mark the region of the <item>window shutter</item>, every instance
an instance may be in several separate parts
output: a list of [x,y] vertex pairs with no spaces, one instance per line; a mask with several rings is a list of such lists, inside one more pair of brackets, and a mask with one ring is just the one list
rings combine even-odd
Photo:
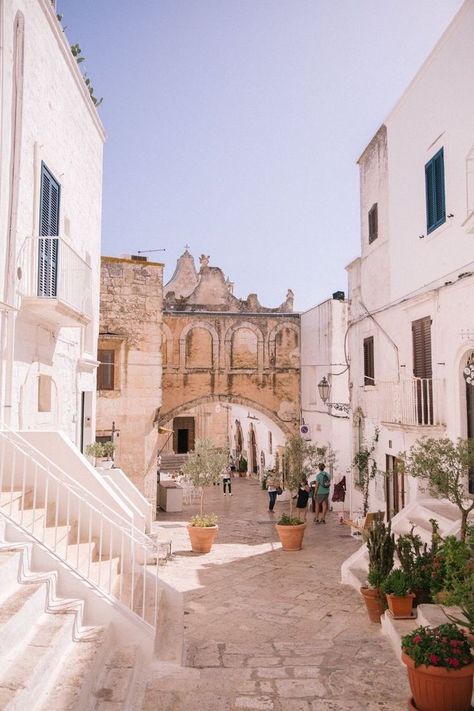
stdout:
[[57,296],[57,282],[59,247],[59,240],[50,238],[59,234],[60,186],[43,164],[42,167],[40,203],[40,231],[38,259],[38,296],[53,298]]
[[432,372],[431,337],[431,320],[429,316],[412,322],[413,354],[413,373],[415,377],[422,378],[432,378]]
[[98,356],[99,364],[97,378],[97,390],[113,390],[115,382],[115,351],[112,349],[98,349]]
[[374,341],[373,337],[369,337],[363,340],[364,360],[364,385],[375,385],[374,372]]
[[368,214],[369,239],[369,244],[375,240],[378,236],[378,205],[379,204],[375,203],[370,210]]
[[442,149],[425,165],[425,183],[426,197],[427,229],[428,233],[432,231],[446,220],[445,197],[444,157],[444,149]]
[[445,218],[445,199],[444,176],[444,160],[443,153],[442,151],[434,158],[434,171],[435,193],[435,206],[436,222],[439,223],[444,222]]

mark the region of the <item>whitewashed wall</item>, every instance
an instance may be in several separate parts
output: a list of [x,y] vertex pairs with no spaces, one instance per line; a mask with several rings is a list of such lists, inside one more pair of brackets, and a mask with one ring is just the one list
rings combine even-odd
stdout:
[[[54,427],[62,430],[78,443],[80,391],[90,391],[92,402],[95,397],[95,359],[98,328],[98,317],[102,166],[104,131],[61,27],[49,0],[0,0],[0,24],[2,28],[0,104],[1,108],[0,223],[0,283],[4,300],[19,310],[16,315],[8,316],[3,311],[1,338],[7,353],[1,368],[1,418],[25,429]],[[38,235],[40,181],[42,160],[61,185],[60,234],[92,267],[92,290],[93,318],[88,328],[72,327],[56,328],[48,319],[25,308],[21,295],[25,290],[26,269],[21,276],[17,267],[24,264],[24,252],[30,238]],[[53,380],[51,413],[38,413],[38,374],[51,375]],[[11,286],[10,295],[5,277],[9,234],[13,236],[10,268]],[[14,77],[15,26],[18,46],[17,78]],[[15,91],[22,99],[17,105],[16,122],[12,121]],[[94,410],[91,406],[90,434],[94,427]],[[12,183],[11,173],[14,162],[18,167]]]

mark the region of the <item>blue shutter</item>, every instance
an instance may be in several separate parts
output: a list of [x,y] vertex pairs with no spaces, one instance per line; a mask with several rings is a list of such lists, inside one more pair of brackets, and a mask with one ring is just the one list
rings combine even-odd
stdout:
[[43,163],[41,178],[40,211],[40,235],[38,249],[38,296],[53,298],[57,296],[57,280],[59,249],[59,240],[50,238],[59,234],[60,186]]
[[444,153],[442,148],[425,166],[426,214],[427,212],[427,230],[428,234],[446,221],[445,198],[444,159]]

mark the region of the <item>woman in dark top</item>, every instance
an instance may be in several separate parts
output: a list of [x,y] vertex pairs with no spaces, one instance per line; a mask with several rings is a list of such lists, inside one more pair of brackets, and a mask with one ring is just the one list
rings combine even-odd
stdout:
[[297,517],[305,522],[306,521],[308,502],[309,498],[310,488],[306,479],[304,479],[301,483],[298,491],[298,495],[296,505],[297,513]]

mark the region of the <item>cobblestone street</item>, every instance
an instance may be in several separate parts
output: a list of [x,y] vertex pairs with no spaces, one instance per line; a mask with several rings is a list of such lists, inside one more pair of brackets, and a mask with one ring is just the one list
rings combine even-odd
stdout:
[[185,668],[177,671],[158,670],[147,679],[143,708],[164,711],[193,711],[201,708],[210,711],[257,709],[272,711],[360,711],[404,711],[408,695],[406,674],[377,626],[369,622],[362,599],[353,589],[340,584],[340,563],[360,545],[351,538],[346,527],[340,525],[336,514],[329,515],[326,525],[315,525],[310,513],[302,551],[290,553],[281,550],[273,523],[290,504],[278,502],[273,515],[268,512],[268,495],[253,480],[233,479],[233,497],[224,497],[219,486],[206,493],[205,509],[219,514],[219,533],[210,555],[198,555],[191,552],[185,525],[198,506],[186,506],[182,514],[160,513],[156,527],[173,540],[173,559],[160,569],[161,578],[184,594],[185,618]]

